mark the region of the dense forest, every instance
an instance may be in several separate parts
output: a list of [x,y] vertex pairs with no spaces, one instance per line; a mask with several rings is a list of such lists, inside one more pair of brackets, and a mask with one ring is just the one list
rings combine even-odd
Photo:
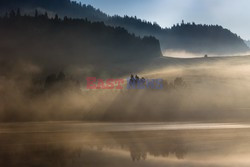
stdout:
[[32,14],[33,10],[36,9],[42,11],[46,10],[47,11],[49,15],[53,15],[57,13],[60,17],[69,16],[67,17],[78,18],[87,18],[92,21],[104,21],[108,19],[108,15],[107,15],[99,10],[89,5],[86,5],[72,1],[68,0],[21,0],[23,1],[17,0],[1,0],[0,3],[0,8],[2,12],[2,14],[7,11],[14,9],[20,8],[23,12],[27,13]]
[[141,36],[146,35],[152,35],[159,39],[161,43],[162,50],[168,49],[179,50],[184,50],[189,52],[198,53],[223,54],[230,54],[234,53],[245,52],[249,50],[249,49],[241,38],[227,29],[225,29],[221,26],[217,25],[204,25],[192,23],[184,23],[184,20],[182,23],[174,25],[170,28],[163,29],[156,23],[152,23],[141,20],[135,17],[130,17],[126,16],[122,17],[118,16],[112,16],[107,22],[109,25],[125,27],[129,32],[133,32]]
[[161,28],[157,23],[153,23],[133,17],[125,16],[124,17],[118,16],[109,16],[98,9],[96,9],[90,5],[86,5],[68,0],[22,0],[24,1],[16,0],[2,0],[0,3],[0,8],[3,13],[7,10],[13,9],[20,8],[22,12],[32,14],[33,10],[36,9],[41,12],[47,11],[49,16],[52,17],[57,13],[62,18],[65,16],[76,18],[87,18],[91,21],[99,21],[103,22],[107,25],[122,27],[126,29],[131,33],[142,36],[154,36],[160,40],[162,50],[168,49],[181,50],[197,53],[220,54],[229,54],[249,51],[249,49],[242,39],[238,36],[229,30],[217,25],[203,25],[192,23],[184,23],[184,21],[180,24],[174,25],[170,28]]
[[115,65],[119,65],[131,62],[138,62],[138,64],[146,60],[162,56],[159,41],[153,37],[145,37],[141,38],[129,33],[124,28],[107,26],[102,22],[91,22],[86,19],[72,19],[67,17],[60,19],[56,14],[53,18],[49,18],[47,13],[43,14],[38,14],[37,10],[34,16],[22,16],[20,11],[18,9],[17,11],[13,11],[0,18],[0,31],[1,37],[0,42],[1,58],[6,60],[7,59],[11,61],[19,59],[29,60],[49,69],[52,68],[59,68],[63,69],[67,66],[76,65],[88,65],[92,64],[97,71]]

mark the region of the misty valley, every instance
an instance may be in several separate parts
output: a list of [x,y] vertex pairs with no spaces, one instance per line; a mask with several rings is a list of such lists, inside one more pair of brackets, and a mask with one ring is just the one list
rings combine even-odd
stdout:
[[[137,0],[131,1],[111,0],[104,3],[99,0],[92,1],[84,0],[0,0],[0,167],[106,167],[116,166],[157,167],[165,166],[178,167],[249,167],[250,143],[250,50],[246,32],[237,31],[231,24],[240,22],[243,18],[233,22],[235,17],[228,18],[226,9],[246,6],[242,1],[233,5],[222,0],[217,4],[206,0],[181,2],[177,0],[156,1],[148,0],[142,3]],[[157,14],[164,6],[169,9],[164,11],[165,23],[176,21],[169,28],[152,21],[151,15],[157,19],[163,17]],[[213,21],[204,18],[208,8],[214,12],[208,16],[218,18]],[[221,14],[215,14],[218,8]],[[231,15],[238,14],[232,10]],[[127,12],[123,17],[121,12]],[[193,12],[184,14],[189,10]],[[182,20],[179,24],[177,18]],[[175,12],[174,16],[169,14]]]

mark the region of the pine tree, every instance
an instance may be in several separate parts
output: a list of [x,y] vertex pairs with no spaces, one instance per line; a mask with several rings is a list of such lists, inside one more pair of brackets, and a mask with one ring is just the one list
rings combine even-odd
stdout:
[[19,17],[21,16],[21,13],[19,7],[17,10],[16,16]]
[[39,11],[35,10],[35,15],[36,19],[38,16],[38,12]]
[[57,14],[56,14],[54,19],[57,21],[58,19],[59,21],[59,18]]

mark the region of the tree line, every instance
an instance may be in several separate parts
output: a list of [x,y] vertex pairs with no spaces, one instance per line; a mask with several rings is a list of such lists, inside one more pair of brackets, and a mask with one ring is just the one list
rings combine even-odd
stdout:
[[106,68],[112,68],[112,65],[133,62],[138,62],[138,67],[143,61],[162,56],[159,41],[155,38],[151,36],[141,37],[131,34],[125,29],[121,27],[114,27],[105,25],[104,22],[92,22],[87,19],[76,19],[65,16],[62,20],[57,14],[50,18],[47,12],[41,14],[37,11],[34,11],[34,16],[24,15],[19,9],[15,11],[13,10],[1,17],[0,18],[0,32],[2,34],[0,41],[4,57],[8,58],[12,57],[32,60],[41,65],[52,68],[56,67],[61,68],[71,65],[92,65],[95,70]]
[[242,39],[238,36],[229,30],[217,25],[203,25],[194,23],[186,23],[183,21],[179,24],[174,25],[169,28],[164,28],[160,27],[157,23],[152,23],[145,20],[138,19],[136,16],[132,17],[126,16],[122,17],[117,15],[113,16],[110,16],[106,14],[99,9],[94,8],[93,6],[87,5],[73,1],[67,0],[22,0],[24,1],[16,0],[4,0],[0,2],[0,8],[3,12],[9,9],[15,9],[19,7],[25,10],[22,12],[28,12],[24,9],[42,9],[47,11],[52,15],[57,13],[60,18],[66,16],[74,18],[87,18],[91,21],[99,21],[111,26],[118,27],[122,27],[126,29],[131,33],[141,36],[153,36],[160,40],[161,46],[163,50],[168,49],[184,50],[197,53],[209,53],[222,54],[242,52],[248,51],[249,49]]

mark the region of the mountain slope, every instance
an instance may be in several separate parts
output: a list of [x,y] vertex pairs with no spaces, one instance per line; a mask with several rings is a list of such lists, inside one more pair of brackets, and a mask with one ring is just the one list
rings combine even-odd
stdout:
[[34,9],[36,9],[42,11],[46,10],[50,13],[58,14],[62,17],[67,16],[75,18],[88,18],[89,20],[98,21],[102,21],[107,19],[108,17],[107,15],[99,10],[96,9],[89,5],[79,5],[81,4],[74,2],[69,1],[71,0],[21,0],[23,1],[17,0],[1,0],[0,3],[0,8],[2,13],[3,13],[12,9],[16,10],[18,8],[22,9],[23,12],[29,12],[34,13]]
[[204,25],[192,23],[183,23],[175,25],[172,27],[163,29],[158,25],[156,23],[152,24],[148,22],[142,21],[134,17],[130,17],[126,16],[124,17],[114,16],[107,21],[107,24],[115,26],[121,26],[126,28],[129,32],[133,32],[142,36],[145,35],[152,35],[159,39],[161,43],[162,50],[169,49],[180,50],[184,50],[190,52],[199,53],[222,54],[229,54],[249,51],[249,49],[242,39],[238,36],[229,30],[217,25]]
[[153,37],[148,37],[140,38],[128,33],[124,28],[116,28],[108,26],[101,22],[92,23],[85,19],[67,19],[61,20],[57,18],[49,19],[47,15],[40,15],[35,17],[27,16],[21,16],[17,13],[11,13],[9,17],[0,18],[0,34],[2,34],[0,40],[1,59],[8,59],[11,61],[19,59],[24,60],[29,60],[44,67],[53,68],[63,68],[76,65],[81,66],[92,64],[94,69],[97,71],[107,67],[112,68],[114,64],[118,66],[125,63],[136,62],[139,63],[150,59],[162,56],[159,41]]
[[216,25],[198,25],[194,23],[185,23],[174,25],[173,27],[164,29],[155,23],[153,24],[149,22],[133,17],[123,16],[125,17],[115,16],[109,16],[97,9],[91,6],[82,5],[75,2],[71,2],[70,0],[22,0],[24,1],[16,0],[2,0],[0,3],[0,8],[2,12],[11,9],[16,8],[20,8],[24,11],[31,11],[35,9],[51,11],[49,12],[52,14],[58,13],[62,17],[66,16],[70,17],[79,18],[87,18],[92,21],[103,21],[105,24],[113,26],[120,26],[126,28],[130,33],[134,33],[141,36],[148,35],[154,36],[160,40],[162,50],[169,49],[180,50],[184,50],[190,52],[198,53],[219,54],[229,54],[249,51],[249,49],[242,39],[238,36],[230,31],[220,26]]

